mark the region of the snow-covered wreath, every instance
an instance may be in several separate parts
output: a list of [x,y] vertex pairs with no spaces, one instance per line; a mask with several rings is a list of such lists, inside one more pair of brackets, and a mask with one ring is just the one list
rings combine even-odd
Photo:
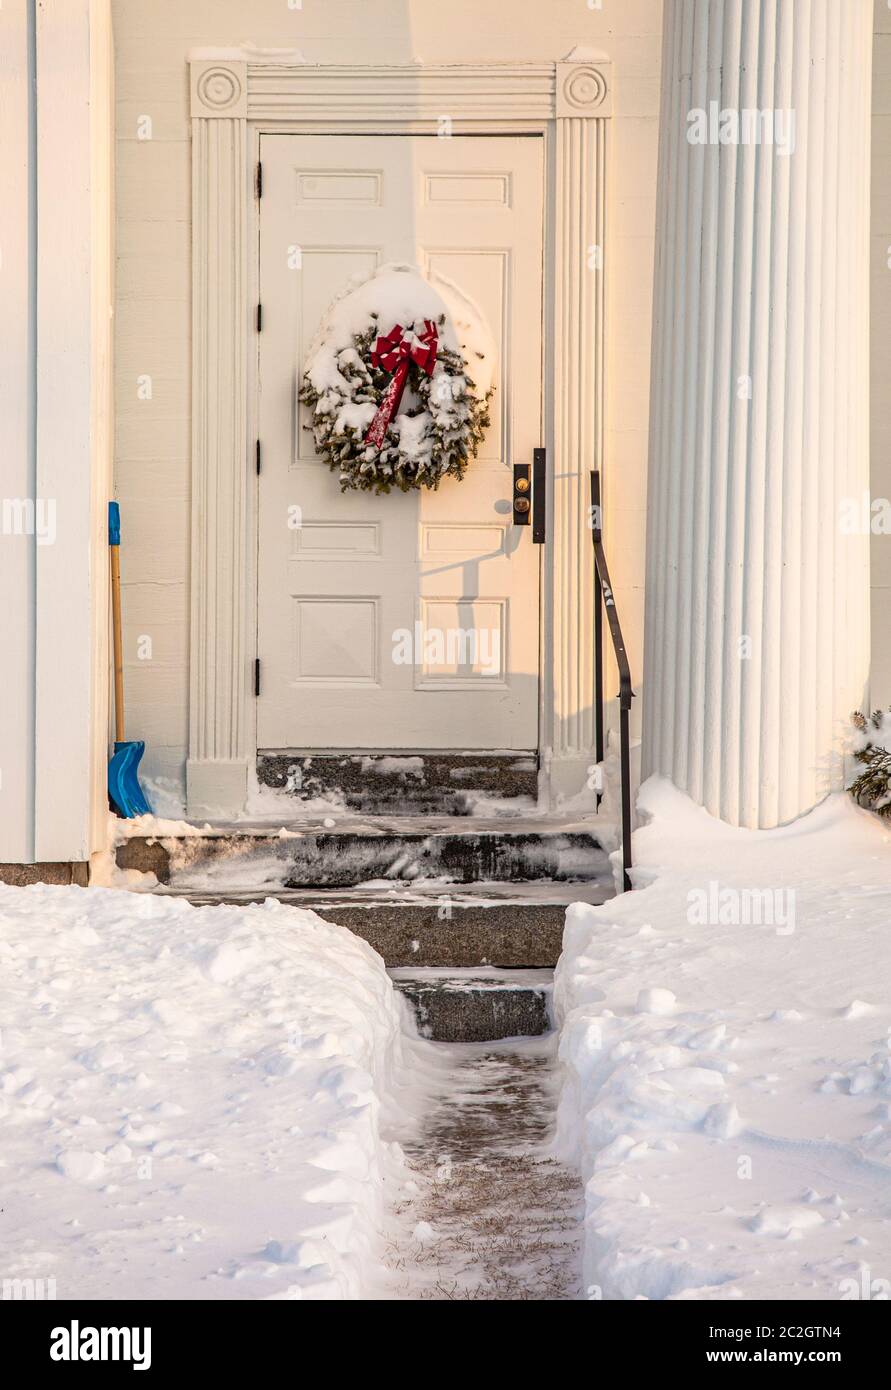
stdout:
[[389,264],[361,282],[352,281],[328,311],[305,365],[298,397],[312,412],[311,425],[317,451],[338,474],[342,491],[364,490],[387,494],[391,489],[437,488],[444,477],[462,478],[490,423],[489,402],[493,392],[495,349],[481,312],[453,283],[437,276],[424,277],[416,266]]

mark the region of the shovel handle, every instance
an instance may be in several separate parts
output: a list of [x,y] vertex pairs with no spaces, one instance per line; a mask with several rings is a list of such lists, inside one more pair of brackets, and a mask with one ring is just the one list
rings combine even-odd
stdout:
[[117,504],[110,504],[109,514],[110,528],[110,552],[114,673],[115,719],[115,742],[124,742],[124,704],[122,635],[120,580],[120,555],[119,544],[120,540],[119,517],[117,513]]

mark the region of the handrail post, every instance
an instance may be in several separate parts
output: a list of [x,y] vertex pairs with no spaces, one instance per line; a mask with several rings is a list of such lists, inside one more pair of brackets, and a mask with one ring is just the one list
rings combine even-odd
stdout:
[[630,771],[630,709],[623,700],[620,709],[620,756],[622,831],[623,891],[631,891],[632,886],[630,877],[631,859],[631,794]]
[[[602,766],[605,755],[603,641],[603,616],[605,608],[619,674],[620,736],[620,773],[622,840],[622,875],[623,891],[631,891],[631,824],[630,711],[633,692],[630,668],[619,621],[602,540],[602,521],[600,479],[598,470],[591,470],[590,475],[592,535],[595,579],[594,652],[595,745],[598,764]],[[603,792],[597,793],[598,810]]]
[[[602,768],[605,754],[604,700],[603,637],[603,588],[596,560],[596,546],[601,538],[599,473],[593,469],[590,476],[591,494],[590,524],[594,546],[594,571],[595,581],[594,614],[595,754],[597,764]],[[599,809],[603,793],[601,788],[597,793],[597,805]]]

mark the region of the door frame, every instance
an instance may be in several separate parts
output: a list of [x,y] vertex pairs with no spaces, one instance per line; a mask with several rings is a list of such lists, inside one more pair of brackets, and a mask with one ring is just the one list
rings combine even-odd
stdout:
[[608,269],[608,204],[611,77],[609,60],[585,58],[540,64],[344,66],[255,61],[195,55],[190,61],[192,137],[192,391],[190,692],[187,806],[190,817],[236,816],[245,806],[256,749],[255,711],[257,483],[255,470],[258,258],[253,252],[259,220],[255,175],[261,134],[432,134],[445,114],[455,135],[537,134],[543,137],[545,160],[543,415],[548,461],[548,536],[542,560],[539,753],[548,803],[581,790],[594,755],[593,678],[593,575],[588,488],[589,469],[603,469],[606,395],[605,360]]

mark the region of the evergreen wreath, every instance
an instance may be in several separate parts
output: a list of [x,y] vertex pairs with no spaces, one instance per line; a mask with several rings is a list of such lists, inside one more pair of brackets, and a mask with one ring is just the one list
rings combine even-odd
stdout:
[[[303,374],[298,398],[312,410],[311,429],[317,451],[339,477],[341,491],[362,490],[386,495],[395,487],[404,492],[422,488],[437,489],[444,477],[462,479],[490,424],[489,404],[494,388],[478,387],[465,355],[478,359],[473,370],[491,376],[490,353],[479,346],[462,349],[446,311],[431,317],[430,308],[443,302],[412,267],[386,267],[363,285],[362,307],[377,296],[383,305],[363,312],[364,325],[345,335],[344,328],[354,316],[331,314],[332,326],[323,331]],[[415,318],[387,306],[387,300],[403,308],[414,277],[419,286]],[[403,366],[391,369],[398,349]],[[398,372],[405,386],[393,381]],[[391,361],[390,371],[380,357]]]

